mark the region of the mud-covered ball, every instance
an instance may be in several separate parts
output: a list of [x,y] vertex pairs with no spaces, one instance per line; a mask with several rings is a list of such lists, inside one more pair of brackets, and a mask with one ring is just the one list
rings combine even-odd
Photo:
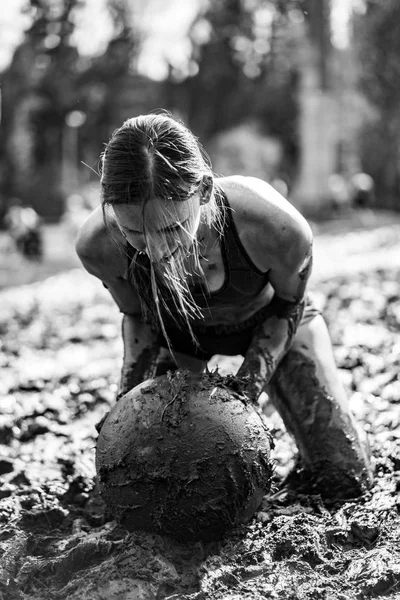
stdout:
[[110,512],[130,531],[143,530],[171,536],[181,541],[210,540],[218,539],[232,527],[248,521],[257,509],[264,494],[269,490],[272,471],[270,458],[271,438],[263,419],[249,401],[231,384],[234,380],[210,372],[194,378],[183,370],[143,382],[123,396],[110,412],[101,429],[97,443],[96,466],[102,496]]

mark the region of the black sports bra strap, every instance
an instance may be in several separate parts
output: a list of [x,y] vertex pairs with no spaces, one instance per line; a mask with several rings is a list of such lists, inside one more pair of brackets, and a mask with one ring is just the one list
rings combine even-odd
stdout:
[[249,256],[240,239],[233,216],[233,210],[230,205],[225,193],[223,193],[226,217],[224,229],[224,242],[225,250],[227,253],[230,265],[230,270],[237,270],[241,271],[244,267],[246,269],[250,268],[253,273],[262,276],[266,275],[256,267]]

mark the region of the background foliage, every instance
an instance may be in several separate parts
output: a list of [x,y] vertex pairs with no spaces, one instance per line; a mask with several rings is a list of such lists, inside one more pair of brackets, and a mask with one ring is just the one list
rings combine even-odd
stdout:
[[399,34],[400,6],[396,0],[383,1],[379,0],[366,0],[366,13],[355,22],[357,47],[360,60],[360,87],[371,105],[371,115],[360,133],[360,147],[361,159],[365,169],[375,179],[379,196],[385,199],[385,204],[399,210],[400,174],[400,116],[399,112],[400,92],[400,38]]
[[[139,68],[141,55],[148,33],[144,24],[158,1],[133,3],[128,0],[108,0],[111,34],[103,52],[93,56],[81,56],[73,40],[83,0],[27,0],[26,7],[31,23],[8,68],[1,74],[2,110],[0,145],[0,216],[4,215],[11,198],[16,197],[33,206],[48,220],[57,220],[64,211],[67,196],[95,181],[99,154],[110,133],[127,117],[161,107],[181,116],[207,146],[223,133],[238,127],[256,124],[259,134],[278,141],[283,151],[274,176],[291,181],[296,179],[302,152],[299,136],[299,80],[301,72],[300,58],[307,43],[318,49],[315,67],[319,88],[335,94],[331,65],[340,51],[331,52],[330,0],[220,0],[216,2],[201,2],[187,34],[190,51],[185,69],[172,64],[162,82],[150,79]],[[350,51],[355,58],[356,72],[352,93],[363,97],[365,117],[356,132],[357,139],[350,162],[346,156],[343,161],[355,166],[337,164],[337,170],[352,175],[351,170],[363,170],[372,175],[377,187],[376,203],[398,210],[399,174],[399,61],[400,44],[397,28],[400,9],[396,1],[365,0],[354,17]],[[265,173],[271,175],[267,164]]]

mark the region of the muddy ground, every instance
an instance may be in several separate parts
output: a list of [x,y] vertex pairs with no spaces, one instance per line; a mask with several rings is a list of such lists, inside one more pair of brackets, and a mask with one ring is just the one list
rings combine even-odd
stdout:
[[[370,246],[371,257],[382,256],[376,264],[368,258],[363,267],[347,268],[363,254],[359,239],[349,232],[350,257],[343,252],[343,266],[324,270],[320,259],[313,286],[323,307],[331,330],[337,362],[351,400],[352,409],[370,437],[376,470],[375,487],[362,498],[329,504],[316,495],[282,487],[282,479],[293,464],[295,449],[275,411],[268,416],[276,442],[274,487],[250,523],[232,532],[219,543],[178,544],[172,540],[142,533],[128,534],[105,510],[94,483],[95,424],[113,403],[122,351],[119,335],[120,317],[103,287],[78,268],[40,282],[1,292],[0,331],[1,346],[0,367],[0,598],[17,599],[152,600],[156,599],[215,600],[277,599],[288,600],[339,600],[370,598],[400,598],[400,280],[399,229],[387,228],[374,237],[376,248]],[[335,252],[327,243],[328,253]]]

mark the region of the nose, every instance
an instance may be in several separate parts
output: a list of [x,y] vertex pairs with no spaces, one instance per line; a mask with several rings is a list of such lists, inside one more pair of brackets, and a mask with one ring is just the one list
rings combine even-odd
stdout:
[[143,240],[133,239],[128,238],[128,242],[131,244],[134,249],[140,253],[147,253],[146,245],[144,241]]
[[127,238],[131,245],[140,253],[146,253],[150,259],[155,262],[161,259],[167,252],[166,244],[158,240],[146,240],[145,236],[136,234],[134,235],[128,235]]

